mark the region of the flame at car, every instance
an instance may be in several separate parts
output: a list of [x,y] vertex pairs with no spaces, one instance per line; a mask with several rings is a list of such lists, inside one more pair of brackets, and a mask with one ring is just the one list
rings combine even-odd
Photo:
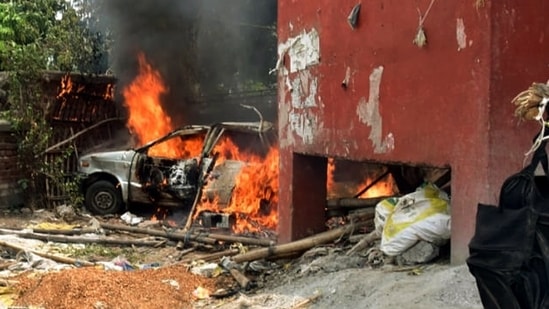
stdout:
[[[202,200],[194,214],[207,210],[222,213],[234,214],[237,220],[233,227],[233,232],[252,232],[267,229],[275,230],[278,222],[277,206],[278,200],[278,150],[276,146],[264,146],[261,151],[249,151],[240,148],[227,137],[223,137],[217,144],[213,152],[218,154],[216,166],[227,160],[237,160],[245,163],[236,176],[236,185],[232,192],[229,204],[218,204],[218,197],[208,200]],[[154,69],[147,61],[144,54],[139,54],[138,58],[139,66],[139,74],[128,87],[123,90],[124,99],[129,115],[127,126],[137,138],[139,146],[163,136],[175,129],[172,119],[166,113],[162,105],[161,99],[169,90],[164,84],[160,72]],[[172,158],[187,158],[199,155],[203,143],[203,139],[170,139],[149,149],[148,155],[153,156]]]
[[222,164],[224,160],[228,159],[241,161],[246,163],[236,178],[235,187],[228,205],[220,203],[218,196],[209,201],[205,197],[199,205],[195,214],[195,219],[202,211],[207,211],[234,214],[236,218],[236,223],[233,227],[233,232],[237,233],[252,232],[260,231],[266,228],[275,231],[278,223],[278,213],[277,209],[278,201],[278,149],[272,146],[267,149],[266,154],[260,154],[244,151],[240,149],[228,138],[224,138],[216,147],[214,151],[220,153],[220,159],[217,164]]
[[[131,132],[136,136],[139,147],[152,140],[162,137],[174,129],[171,117],[167,115],[161,103],[161,96],[168,91],[159,72],[152,67],[147,61],[144,54],[140,53],[138,56],[139,74],[128,87],[123,90],[124,101],[129,113],[127,125]],[[182,157],[185,151],[189,151],[189,147],[198,152],[201,144],[198,140],[194,143],[185,143],[181,140],[173,139],[150,149],[149,155],[154,156],[160,156],[170,158],[177,158]]]

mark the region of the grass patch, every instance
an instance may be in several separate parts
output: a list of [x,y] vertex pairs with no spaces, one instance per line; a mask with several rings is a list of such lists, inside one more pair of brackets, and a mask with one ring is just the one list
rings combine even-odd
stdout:
[[119,256],[123,256],[126,260],[132,264],[140,262],[141,258],[141,254],[134,249],[130,247],[123,247],[107,246],[99,244],[87,244],[83,247],[79,247],[71,246],[61,249],[59,249],[60,253],[67,255],[73,258],[89,260],[102,261],[109,261]]

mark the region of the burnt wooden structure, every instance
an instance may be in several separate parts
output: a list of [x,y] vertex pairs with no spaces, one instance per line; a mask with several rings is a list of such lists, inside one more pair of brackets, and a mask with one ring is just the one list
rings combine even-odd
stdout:
[[[122,133],[127,133],[121,111],[114,99],[114,88],[117,80],[112,76],[100,75],[90,75],[60,72],[45,72],[43,81],[48,103],[47,118],[53,129],[53,135],[50,145],[54,145],[70,138],[76,134],[101,122],[105,123],[95,127],[84,134],[80,135],[69,142],[46,152],[44,160],[50,163],[63,159],[63,170],[66,181],[74,181],[77,168],[78,156],[93,149],[113,146],[117,136]],[[55,184],[52,180],[46,178],[44,183],[46,195],[46,206],[51,208],[66,203],[69,197],[64,186]],[[67,159],[65,154],[68,147],[73,147],[74,151]]]
[[0,208],[9,208],[18,206],[23,203],[22,193],[18,182],[22,176],[20,170],[14,162],[17,162],[17,151],[18,147],[16,139],[13,135],[13,131],[10,123],[5,120],[0,120]]

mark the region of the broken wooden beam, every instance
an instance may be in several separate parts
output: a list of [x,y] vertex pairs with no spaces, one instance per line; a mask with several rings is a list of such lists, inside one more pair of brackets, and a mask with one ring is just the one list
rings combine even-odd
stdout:
[[106,123],[124,120],[121,118],[115,117],[117,118],[111,118],[100,121],[99,122],[94,124],[87,128],[80,131],[66,139],[49,147],[41,153],[35,155],[35,159],[54,150],[66,144],[71,142],[77,138],[81,135],[86,133]]
[[349,250],[346,253],[347,256],[350,256],[366,248],[370,247],[373,242],[379,239],[381,239],[381,235],[376,229],[368,234],[364,235],[364,237],[356,244]]
[[264,248],[255,249],[248,252],[236,255],[231,260],[236,263],[239,263],[257,260],[270,257],[275,257],[288,254],[294,252],[302,252],[321,244],[324,244],[333,241],[358,229],[366,223],[363,222],[356,223],[348,224],[347,225],[317,234],[313,236],[292,242]]
[[231,268],[230,267],[229,272],[232,276],[237,282],[242,289],[246,290],[250,288],[252,281],[236,268]]
[[86,234],[97,233],[96,229],[88,228],[84,228],[62,229],[46,229],[34,228],[33,227],[32,232],[42,234],[66,235],[79,235]]
[[147,246],[156,247],[161,241],[140,240],[136,239],[117,239],[100,237],[96,238],[84,237],[71,236],[59,235],[54,235],[31,233],[18,233],[17,236],[22,238],[42,240],[43,241],[47,241],[65,243],[84,243],[82,244],[90,243],[108,245],[133,246]]
[[365,208],[363,209],[359,209],[351,211],[348,216],[351,222],[355,222],[372,221],[373,218],[374,220],[375,214],[375,208]]
[[196,250],[196,248],[195,247],[191,247],[181,251],[177,257],[176,260],[180,261],[184,256]]
[[100,227],[104,229],[110,230],[125,231],[135,233],[145,234],[153,236],[164,237],[170,239],[176,240],[180,240],[186,242],[196,242],[208,244],[213,245],[217,243],[215,239],[197,234],[189,233],[184,233],[170,232],[166,230],[163,231],[143,228],[134,227],[123,225],[115,224],[101,223]]
[[91,243],[113,245],[118,245],[131,246],[135,245],[140,246],[157,246],[160,241],[141,240],[131,239],[117,239],[101,237],[96,237],[92,238],[90,237],[74,236],[43,234],[36,233],[19,230],[0,229],[0,234],[5,235],[15,235],[22,238],[56,242],[65,243]]
[[273,240],[265,238],[255,238],[239,236],[228,235],[208,233],[201,233],[201,235],[215,239],[219,241],[224,241],[234,243],[240,243],[245,245],[266,246],[271,246],[277,243]]
[[364,198],[344,198],[328,199],[326,203],[327,210],[342,209],[351,210],[356,209],[374,207],[381,201],[392,196],[380,196],[382,197]]
[[101,223],[101,227],[105,229],[112,230],[128,231],[129,232],[146,234],[154,236],[170,238],[171,239],[185,241],[195,241],[210,244],[217,244],[218,241],[222,241],[234,243],[241,243],[245,245],[264,246],[271,246],[276,243],[272,240],[265,238],[255,238],[239,236],[227,235],[204,232],[192,232],[186,233],[162,231],[157,230],[120,225],[104,223]]
[[231,248],[233,249],[229,249],[222,251],[213,253],[197,257],[191,259],[189,258],[182,261],[184,263],[188,263],[193,261],[191,260],[201,260],[206,262],[210,262],[224,257],[228,257],[236,255],[240,252],[240,250],[235,248]]

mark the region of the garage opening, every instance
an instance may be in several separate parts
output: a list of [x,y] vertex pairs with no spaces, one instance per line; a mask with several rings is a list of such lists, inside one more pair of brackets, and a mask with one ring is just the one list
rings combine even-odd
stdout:
[[[357,220],[369,220],[362,229],[361,234],[372,234],[372,248],[378,248],[386,255],[399,259],[399,263],[407,263],[406,259],[419,259],[423,262],[437,258],[449,258],[451,174],[450,167],[435,167],[422,165],[390,164],[375,162],[359,162],[340,159],[327,158],[326,191],[326,224],[330,229]],[[416,251],[406,255],[409,250]]]

